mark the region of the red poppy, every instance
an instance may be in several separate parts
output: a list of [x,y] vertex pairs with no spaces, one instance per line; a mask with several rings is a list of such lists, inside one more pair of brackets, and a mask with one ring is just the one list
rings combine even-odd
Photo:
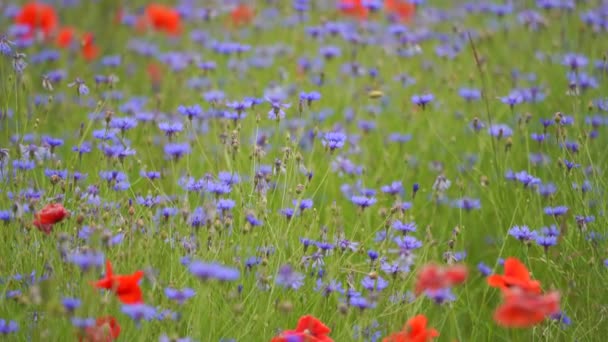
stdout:
[[383,342],[424,342],[431,341],[440,335],[436,329],[427,327],[428,320],[425,316],[421,314],[410,319],[403,328],[402,331],[394,333],[383,339]]
[[444,267],[434,264],[429,264],[424,266],[418,274],[417,281],[415,287],[415,293],[418,295],[427,290],[438,290],[451,287],[462,283],[466,280],[468,273],[466,266],[462,265],[456,265]]
[[555,314],[560,310],[560,294],[556,291],[545,294],[538,294],[525,291],[515,287],[514,289],[505,291],[504,302],[494,313],[494,320],[500,325],[505,327],[522,328],[530,327],[540,323],[548,316]]
[[280,335],[273,338],[270,342],[284,342],[291,341],[291,338],[298,337],[302,340],[308,342],[333,342],[333,339],[326,335],[332,331],[327,326],[315,317],[310,315],[300,317],[297,326],[294,330],[289,330],[283,331]]
[[177,10],[167,6],[159,4],[149,4],[147,7],[143,16],[139,18],[138,22],[136,23],[136,27],[141,30],[150,26],[155,30],[164,32],[170,35],[179,35],[182,29],[181,18]]
[[95,59],[99,56],[100,51],[98,47],[94,43],[94,37],[92,33],[86,33],[82,35],[81,45],[82,43],[81,51],[83,56],[87,61],[91,61]]
[[73,41],[75,34],[75,29],[72,27],[67,26],[59,29],[59,30],[56,37],[56,45],[61,48],[68,48]]
[[138,271],[130,275],[114,275],[112,271],[112,266],[109,260],[106,263],[106,274],[104,278],[92,283],[94,287],[113,291],[118,297],[123,304],[134,304],[143,303],[143,298],[142,291],[138,283],[142,279],[144,274],[143,271]]
[[340,0],[339,7],[340,11],[345,15],[358,18],[359,19],[366,19],[369,13],[368,8],[364,6],[362,0]]
[[487,278],[487,281],[490,286],[499,288],[503,291],[513,287],[516,287],[524,291],[537,294],[541,293],[541,287],[540,282],[531,279],[529,271],[521,261],[512,257],[508,257],[504,263],[504,275],[492,275]]
[[26,38],[32,37],[37,30],[41,30],[46,38],[50,36],[56,28],[58,24],[58,17],[53,7],[47,4],[41,3],[33,0],[32,2],[25,4],[15,18],[15,23],[21,25],[27,26],[29,30],[25,35]]
[[246,4],[240,4],[233,9],[230,13],[231,22],[233,26],[237,27],[251,23],[255,15],[254,10]]
[[413,17],[415,13],[415,5],[409,1],[399,0],[384,0],[384,7],[389,14],[394,16],[401,21],[405,22],[409,22]]
[[150,62],[147,66],[146,70],[149,77],[153,85],[156,86],[160,85],[160,84],[162,80],[162,69],[160,65],[159,64],[154,62]]
[[46,206],[35,214],[35,218],[33,223],[37,228],[43,232],[48,235],[52,230],[54,224],[58,223],[68,216],[69,212],[64,208],[62,204],[58,203],[51,203]]
[[93,326],[85,328],[83,335],[79,336],[79,342],[111,342],[115,340],[120,336],[121,328],[114,317],[110,316],[104,316],[106,317],[101,317],[96,320],[96,324]]

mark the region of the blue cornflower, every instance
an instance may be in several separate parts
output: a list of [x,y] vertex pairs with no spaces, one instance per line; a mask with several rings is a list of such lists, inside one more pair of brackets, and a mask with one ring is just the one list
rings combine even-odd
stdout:
[[231,210],[235,205],[235,201],[231,199],[220,199],[217,203],[217,209],[222,212]]
[[294,271],[291,265],[286,264],[286,265],[281,266],[277,274],[275,281],[278,285],[288,289],[292,289],[296,290],[300,288],[304,283],[305,276],[298,272]]
[[164,146],[164,150],[165,154],[175,160],[178,160],[183,156],[190,153],[191,151],[190,145],[187,143],[171,143]]
[[79,329],[83,329],[94,326],[96,322],[95,319],[91,318],[73,317],[72,317],[71,321],[73,326],[79,328]]
[[180,105],[178,108],[178,112],[183,116],[187,116],[190,121],[194,118],[198,118],[198,117],[202,116],[203,112],[201,107],[199,105],[187,106]]
[[417,223],[413,222],[404,223],[399,220],[395,220],[392,224],[393,229],[400,232],[404,234],[404,235],[408,233],[415,232],[417,229],[416,224]]
[[81,300],[77,298],[71,298],[67,297],[62,299],[62,303],[64,308],[68,313],[72,313],[78,308],[81,306]]
[[0,319],[0,334],[5,335],[7,335],[11,333],[17,332],[19,328],[17,323],[14,321],[7,321],[4,319]]
[[311,199],[302,199],[301,201],[295,200],[292,202],[294,206],[298,207],[301,212],[305,211],[304,210],[312,208],[313,204],[313,200]]
[[522,226],[513,226],[513,227],[509,229],[508,233],[515,238],[523,242],[527,242],[536,238],[538,234],[537,233],[536,231],[532,231],[528,228],[529,227],[524,225]]
[[493,124],[488,128],[488,132],[491,136],[499,138],[504,138],[512,136],[513,132],[511,128],[507,125],[503,124]]
[[481,91],[477,89],[469,88],[461,88],[459,91],[459,95],[468,102],[479,100],[481,96]]
[[451,288],[442,288],[444,289],[432,290],[426,290],[425,293],[426,296],[431,299],[437,304],[442,304],[455,301],[456,299],[455,295],[452,292]]
[[430,93],[424,93],[426,94],[417,95],[413,95],[411,98],[412,103],[421,107],[424,109],[426,106],[428,104],[434,100],[434,95]]
[[157,311],[154,307],[144,304],[135,304],[131,305],[122,305],[121,311],[129,316],[138,324],[141,320],[146,320],[148,321],[153,319],[156,317]]
[[515,174],[514,173],[514,178],[521,183],[526,187],[532,186],[536,185],[541,184],[541,180],[529,174],[525,171],[521,171]]
[[504,97],[501,98],[501,102],[505,104],[508,104],[512,109],[516,104],[521,104],[524,100],[524,99],[521,93],[517,91],[512,91],[508,96]]
[[188,299],[192,297],[196,294],[195,290],[191,288],[185,288],[180,290],[168,287],[164,291],[166,296],[171,300],[173,300],[180,304],[182,304]]
[[303,92],[300,93],[300,101],[302,102],[306,102],[308,106],[312,106],[311,105],[313,101],[317,101],[321,99],[321,95],[319,92],[313,91],[309,93]]
[[408,236],[398,236],[393,239],[393,240],[397,245],[399,248],[399,253],[403,255],[409,255],[411,251],[412,251],[421,247],[422,247],[422,242],[415,238],[416,237]]
[[7,223],[11,221],[12,217],[12,212],[8,210],[0,210],[0,221]]
[[555,207],[545,207],[544,209],[544,213],[548,215],[555,216],[555,217],[564,215],[568,212],[569,208],[565,206],[557,206]]
[[77,252],[73,253],[68,256],[68,261],[80,267],[83,272],[85,272],[94,267],[99,268],[103,266],[105,260],[105,256],[102,252],[89,251],[85,252]]
[[462,209],[466,211],[470,211],[476,209],[480,209],[481,205],[480,204],[480,200],[466,197],[463,198],[459,199],[458,199],[453,202],[454,207]]
[[163,131],[167,137],[172,137],[183,130],[183,124],[180,122],[162,122],[158,124],[159,129]]
[[268,113],[268,118],[270,119],[279,121],[285,117],[285,113],[284,109],[290,108],[291,104],[289,103],[282,103],[279,99],[267,98],[266,99],[271,105],[271,109]]
[[389,285],[388,281],[377,275],[373,278],[368,275],[361,282],[362,285],[366,290],[379,292],[385,289]]
[[2,35],[1,37],[0,35],[0,54],[9,57],[12,55],[12,47],[14,46],[14,42],[10,41],[6,36]]
[[540,246],[542,246],[546,251],[550,246],[555,246],[557,243],[557,237],[555,236],[550,236],[538,235],[536,238],[536,243]]
[[129,117],[113,117],[109,123],[109,127],[112,128],[118,129],[122,132],[124,132],[133,128],[137,126],[137,121],[135,118]]
[[194,275],[202,280],[215,279],[222,281],[235,281],[240,277],[240,273],[238,269],[225,266],[215,263],[207,263],[200,261],[194,261],[189,264],[189,271]]
[[588,60],[585,56],[573,53],[568,53],[563,56],[562,63],[563,65],[568,66],[571,70],[575,71],[588,65]]
[[395,181],[388,185],[382,186],[381,189],[382,192],[392,195],[396,195],[402,193],[403,191],[403,186],[401,181]]
[[483,262],[479,262],[477,266],[478,271],[482,274],[482,276],[486,277],[492,274],[492,269],[484,263]]
[[339,132],[327,132],[329,133],[324,134],[322,140],[322,145],[327,148],[331,151],[333,151],[336,149],[344,147],[345,142],[347,137],[345,133]]
[[363,209],[364,209],[371,206],[377,202],[376,198],[374,197],[360,196],[352,196],[350,200],[351,200],[351,202]]

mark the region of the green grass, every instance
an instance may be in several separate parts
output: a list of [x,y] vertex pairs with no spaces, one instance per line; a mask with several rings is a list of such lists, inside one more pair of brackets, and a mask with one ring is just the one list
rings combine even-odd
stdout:
[[[605,334],[606,278],[605,209],[606,129],[601,125],[597,139],[585,138],[592,131],[584,118],[601,113],[592,101],[606,96],[606,75],[592,68],[593,61],[604,58],[603,34],[592,34],[578,16],[592,5],[580,4],[576,12],[544,11],[548,27],[533,32],[519,25],[514,14],[500,20],[509,30],[490,29],[494,16],[485,14],[431,24],[419,18],[410,29],[428,28],[460,42],[462,51],[453,59],[436,57],[437,40],[420,42],[422,54],[401,58],[375,45],[353,47],[337,36],[318,42],[305,35],[305,28],[336,17],[335,12],[311,13],[310,21],[286,29],[276,22],[268,29],[227,30],[221,17],[209,22],[187,22],[184,36],[173,42],[154,32],[136,36],[129,27],[112,25],[108,10],[95,12],[96,4],[84,4],[80,7],[61,10],[61,21],[94,32],[104,55],[121,54],[122,65],[113,69],[71,58],[64,50],[57,61],[35,65],[30,63],[20,78],[14,73],[9,56],[0,58],[0,111],[13,110],[13,117],[0,120],[0,145],[11,152],[0,188],[0,209],[32,208],[0,227],[3,244],[0,254],[0,318],[15,320],[21,328],[7,340],[61,341],[73,339],[77,332],[61,305],[61,297],[79,297],[83,302],[74,314],[79,317],[115,316],[122,327],[120,341],[151,341],[165,333],[209,342],[231,337],[239,341],[266,341],[283,329],[294,328],[299,317],[310,313],[329,325],[334,341],[367,341],[353,336],[354,328],[375,325],[382,337],[400,329],[409,318],[422,312],[441,334],[439,341],[602,341]],[[221,88],[230,102],[248,96],[261,97],[270,83],[296,87],[286,119],[279,123],[267,118],[268,104],[259,105],[238,122],[210,118],[206,132],[181,117],[185,130],[172,140],[191,144],[191,153],[177,161],[164,158],[163,147],[168,141],[154,122],[139,124],[122,138],[138,153],[123,160],[105,158],[91,132],[105,128],[104,120],[89,121],[89,112],[122,117],[119,106],[135,95],[149,98],[144,110],[177,115],[177,106],[199,104],[206,110],[212,107],[201,98],[204,91]],[[341,308],[342,295],[324,297],[315,290],[314,268],[302,266],[302,257],[316,251],[314,245],[304,252],[300,237],[334,243],[340,237],[360,243],[356,252],[334,250],[324,257],[325,280],[335,279],[368,295],[359,283],[371,270],[366,251],[373,249],[393,261],[393,241],[375,242],[376,234],[397,219],[418,224],[414,236],[423,242],[410,273],[393,278],[375,269],[390,285],[379,294],[374,309]],[[549,320],[531,329],[511,330],[498,327],[491,317],[501,298],[498,289],[489,288],[475,266],[482,261],[501,274],[496,260],[510,256],[520,258],[547,290],[556,289],[562,294],[562,309],[573,321],[567,328]],[[102,251],[121,275],[148,268],[154,272],[141,283],[146,304],[179,312],[179,320],[165,319],[136,324],[120,311],[121,306],[113,294],[98,292],[88,284],[101,276],[101,269],[85,272],[61,259],[59,248],[63,238],[69,250],[79,247]],[[423,296],[411,302],[391,303],[390,297],[411,291],[417,269],[426,262],[443,260],[444,252],[466,251],[470,277],[465,285],[452,289],[457,300],[439,306]],[[203,60],[217,62],[217,70],[205,75],[194,64],[177,73],[164,67],[161,88],[155,93],[144,70],[153,57],[142,57],[127,49],[127,41],[136,38],[155,42],[163,52],[190,51]],[[229,68],[230,60],[246,60],[253,52],[237,57],[222,56],[189,39],[189,30],[204,29],[213,41],[238,41],[252,47],[278,45],[289,47],[287,53],[275,57],[271,67],[239,73]],[[215,197],[184,191],[177,183],[182,176],[202,177],[222,171],[239,173],[241,180],[226,197],[237,202],[228,221],[214,215]],[[179,241],[192,235],[198,246],[191,259],[217,262],[241,269],[240,280],[230,283],[200,282],[179,261],[186,254]],[[43,135],[64,139],[54,159],[40,162],[32,171],[14,171],[13,161],[20,158],[19,145],[8,138],[32,133],[38,146]],[[598,80],[598,87],[567,97],[567,67],[561,64],[561,55],[570,52],[588,56],[591,65],[584,69]],[[536,229],[553,224],[568,228],[557,244],[546,252],[534,243],[526,246],[506,233],[515,224]],[[536,74],[536,82],[519,81],[518,86],[542,85],[546,95],[544,102],[517,104],[513,110],[499,100],[513,89],[511,70]],[[329,45],[341,47],[342,57],[326,62],[322,87],[296,72],[299,57],[317,58],[319,48]],[[60,194],[72,217],[57,225],[48,237],[32,226],[33,214]],[[549,139],[540,146],[529,134],[542,132],[541,118],[552,119],[557,111],[574,117],[574,125],[561,127],[565,140],[580,142],[580,152],[573,154],[556,143],[557,125],[548,127]],[[360,135],[360,141],[330,153],[317,138],[305,149],[297,141],[310,133],[329,132],[339,123],[349,137]],[[446,193],[450,200],[466,197],[481,199],[481,209],[469,212],[434,202],[432,184],[440,173],[453,183]],[[506,170],[525,171],[557,186],[558,192],[547,198],[504,178]],[[362,211],[339,190],[343,184],[356,185],[377,190],[377,204]],[[305,284],[299,290],[285,290],[273,282],[278,269],[287,262],[306,275]],[[468,125],[476,117],[489,126],[488,121],[507,124],[514,130],[511,139],[492,138],[485,129],[475,134]],[[281,170],[268,178],[277,186],[263,194],[256,191],[255,172],[260,165],[274,165],[280,159]],[[402,181],[406,192],[400,200],[414,204],[404,214],[391,210],[397,199],[380,192],[381,185]],[[351,77],[340,70],[355,54],[361,68],[378,68],[379,78]],[[111,169],[126,173],[131,187],[117,193],[98,174]],[[52,184],[44,169],[65,169],[89,174],[82,182],[67,180]],[[77,91],[66,85],[79,76],[90,87],[91,108],[72,101]],[[164,287],[194,288],[197,294],[180,306],[165,298]],[[340,175],[331,165],[341,155],[364,168],[360,176]],[[306,197],[314,200],[314,207],[288,221],[279,211]],[[68,76],[51,92],[41,87],[42,75],[54,69],[64,69]],[[193,231],[187,217],[197,207],[209,208],[209,226]],[[46,266],[53,270],[49,279],[32,286],[9,278],[16,274],[44,274]],[[298,114],[298,92],[318,90],[323,98]],[[115,203],[119,208],[90,205],[81,197],[89,185],[97,185],[102,203]],[[171,196],[173,200],[150,209],[135,203],[136,195]],[[457,95],[463,85],[483,90],[485,100],[467,103]],[[116,74],[120,80],[114,89],[93,85],[95,74]],[[410,103],[411,95],[433,92],[435,100],[423,110]],[[268,132],[270,148],[256,157],[253,142],[259,132]],[[125,234],[123,243],[110,247],[104,245],[103,229]],[[472,46],[461,32],[470,29],[483,34],[473,44],[484,64],[476,65]],[[543,213],[543,207],[567,205],[569,214],[557,219]],[[189,89],[187,79],[203,75],[211,82],[205,90]],[[30,202],[16,194],[30,187],[45,192],[39,201]],[[577,227],[574,215],[596,216],[585,233]],[[403,144],[387,143],[389,133],[412,134],[412,140]],[[85,141],[93,142],[92,152],[79,157],[71,148]],[[77,237],[83,226],[97,227],[97,233],[87,243]],[[177,207],[179,214],[165,221],[157,217],[159,208]],[[547,165],[532,165],[528,155],[541,152],[551,158]],[[140,170],[160,170],[162,178],[153,182],[140,176]],[[357,127],[358,120],[374,121],[376,128],[365,134]],[[405,72],[417,81],[405,88],[394,77]],[[248,227],[245,216],[251,212],[264,223],[261,227]],[[571,186],[589,180],[594,190],[584,194]],[[565,159],[582,165],[568,173],[558,162]],[[122,91],[123,100],[103,99],[104,91]],[[246,271],[245,260],[255,255],[262,263]],[[29,59],[49,46],[36,46],[25,51]],[[285,120],[302,119],[300,126],[288,131]],[[536,52],[559,58],[554,62],[537,60]],[[343,113],[350,108],[356,113],[353,122],[346,121]],[[323,120],[312,119],[325,109],[334,113]],[[382,90],[383,99],[370,98],[369,90]],[[595,242],[586,238],[591,230],[603,236]],[[32,103],[35,94],[49,100],[37,106]],[[469,155],[475,155],[476,162],[462,171]],[[22,290],[21,297],[5,298],[12,290]],[[431,162],[441,162],[442,172],[431,170]],[[263,255],[259,247],[273,247],[274,253]],[[420,183],[420,190],[413,199],[411,186]],[[285,3],[279,20],[292,11]],[[598,171],[586,176],[584,170],[591,166]],[[310,182],[301,169],[314,172]],[[517,122],[529,113],[529,122]]]

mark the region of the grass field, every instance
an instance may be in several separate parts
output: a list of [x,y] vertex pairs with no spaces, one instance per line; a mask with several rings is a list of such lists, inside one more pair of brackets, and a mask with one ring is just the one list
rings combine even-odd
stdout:
[[[606,189],[608,104],[608,3],[604,1],[515,1],[511,4],[426,0],[407,23],[390,23],[383,9],[361,20],[337,11],[335,1],[252,1],[256,16],[242,26],[233,25],[227,1],[185,1],[170,4],[180,12],[180,30],[169,33],[142,27],[138,17],[144,1],[124,2],[122,19],[117,19],[118,1],[53,1],[58,18],[53,30],[30,35],[15,22],[21,3],[0,1],[0,145],[1,149],[0,223],[0,339],[10,341],[100,341],[89,334],[98,317],[113,316],[121,328],[118,340],[268,341],[287,329],[294,329],[300,316],[313,315],[330,328],[333,341],[379,341],[402,328],[408,319],[422,313],[440,334],[437,341],[604,341],[607,313]],[[559,313],[524,329],[503,327],[493,318],[503,299],[500,290],[487,285],[487,274],[503,274],[502,261],[509,257],[520,259],[545,293],[560,292]],[[468,266],[468,278],[464,284],[415,296],[414,288],[420,269],[427,263]],[[142,271],[140,302],[128,304],[118,288],[96,289],[92,284],[108,275],[105,263],[110,260],[115,274],[127,275]],[[42,224],[44,206],[59,202],[69,214]],[[61,48],[56,41],[57,28],[74,26],[73,38]],[[86,32],[93,33],[94,42],[86,41]]]

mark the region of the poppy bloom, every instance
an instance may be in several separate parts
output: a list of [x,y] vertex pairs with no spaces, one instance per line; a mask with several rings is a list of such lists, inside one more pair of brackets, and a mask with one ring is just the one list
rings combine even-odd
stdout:
[[540,294],[527,292],[518,288],[505,291],[504,301],[502,305],[494,312],[494,320],[500,325],[505,327],[522,328],[530,327],[540,323],[547,317],[559,312],[560,308],[560,294],[556,291],[545,294]]
[[423,292],[429,290],[434,291],[451,287],[462,283],[466,280],[468,273],[466,266],[462,265],[456,265],[444,267],[434,264],[429,264],[424,266],[420,272],[418,273],[417,280],[415,287],[415,293],[418,295]]
[[25,4],[15,18],[15,24],[22,25],[28,27],[28,31],[24,36],[25,38],[29,38],[33,36],[37,30],[41,30],[45,38],[49,37],[57,27],[58,23],[58,18],[54,8],[47,4],[32,1],[32,2]]
[[54,224],[58,223],[68,216],[69,212],[64,208],[62,204],[58,203],[51,203],[46,206],[35,214],[35,218],[33,224],[40,230],[46,234],[50,234]]
[[100,52],[98,47],[94,43],[94,37],[92,33],[86,33],[82,35],[81,45],[82,43],[81,51],[84,58],[88,61],[92,61],[98,57]]
[[284,331],[279,335],[273,338],[270,342],[284,342],[296,340],[316,342],[334,342],[328,335],[331,331],[326,325],[316,318],[310,315],[300,317],[297,326],[294,330],[288,330]]
[[422,342],[431,341],[435,338],[439,336],[439,332],[435,329],[431,328],[427,328],[428,319],[422,314],[414,317],[409,320],[408,321],[401,331],[394,333],[387,337],[383,339],[383,342]]
[[367,18],[369,12],[368,8],[364,6],[362,0],[340,0],[339,7],[340,11],[345,15],[357,18],[363,20]]
[[73,41],[74,39],[75,33],[75,29],[72,27],[67,26],[69,27],[64,27],[60,28],[55,39],[56,43],[57,46],[61,48],[68,48]]
[[253,19],[255,14],[252,8],[244,4],[240,4],[233,9],[230,13],[230,17],[232,25],[236,27],[249,24]]
[[143,303],[143,295],[138,283],[143,277],[143,271],[138,271],[129,275],[114,275],[112,271],[112,266],[110,261],[106,261],[106,274],[104,278],[91,284],[97,288],[111,290],[118,296],[120,301],[124,304],[136,304]]
[[399,20],[403,22],[409,22],[415,14],[415,5],[409,1],[399,0],[384,0],[384,7],[389,14],[395,17]]
[[504,291],[514,287],[516,287],[526,292],[541,294],[541,289],[540,282],[531,279],[529,271],[523,263],[516,258],[510,257],[505,260],[504,267],[504,275],[492,275],[487,278],[487,281],[490,286],[499,288]]
[[96,325],[88,327],[84,329],[84,334],[79,335],[79,342],[110,342],[116,340],[120,334],[121,328],[114,317],[110,316],[104,316],[106,317],[101,317],[96,320]]
[[162,69],[160,65],[159,64],[154,62],[150,62],[147,66],[146,70],[147,74],[151,81],[154,86],[159,86],[162,80]]
[[170,35],[179,35],[182,29],[181,18],[177,10],[167,6],[159,4],[149,4],[145,10],[144,15],[140,17],[136,25],[140,30],[148,27],[149,26],[158,31],[163,31]]

